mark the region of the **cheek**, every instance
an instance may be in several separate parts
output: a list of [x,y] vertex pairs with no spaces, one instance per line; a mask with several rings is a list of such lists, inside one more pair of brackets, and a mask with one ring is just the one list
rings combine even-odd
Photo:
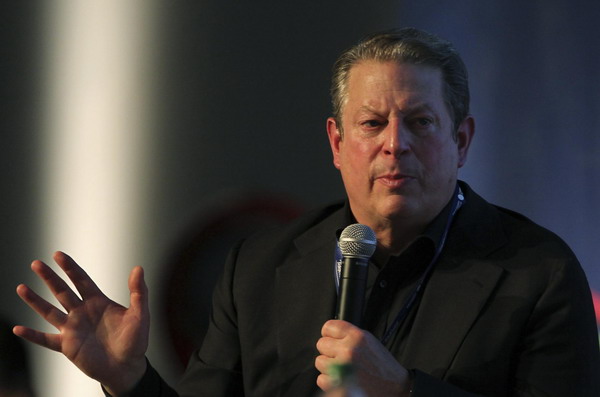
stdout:
[[442,145],[432,145],[421,153],[420,159],[423,166],[430,178],[439,181],[444,181],[457,173],[459,157],[455,147]]
[[420,150],[419,149],[420,157],[429,164],[446,165],[447,166],[452,163],[455,168],[458,163],[458,150],[456,144],[451,140],[442,140],[432,139],[424,142],[419,146]]
[[368,145],[348,145],[340,153],[340,169],[344,183],[348,189],[352,190],[356,193],[366,188],[370,184],[371,174],[373,163],[372,159],[373,155]]
[[372,162],[374,158],[376,158],[379,151],[380,146],[376,141],[372,140],[354,140],[347,145],[347,156],[349,159],[349,161],[357,163],[364,164]]

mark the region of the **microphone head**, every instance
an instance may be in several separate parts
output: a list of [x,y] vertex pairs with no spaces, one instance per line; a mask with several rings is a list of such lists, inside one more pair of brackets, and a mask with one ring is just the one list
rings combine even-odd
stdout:
[[369,259],[373,255],[377,243],[375,234],[371,228],[365,225],[356,223],[348,226],[342,231],[339,240],[339,245],[341,253],[345,257],[356,257]]

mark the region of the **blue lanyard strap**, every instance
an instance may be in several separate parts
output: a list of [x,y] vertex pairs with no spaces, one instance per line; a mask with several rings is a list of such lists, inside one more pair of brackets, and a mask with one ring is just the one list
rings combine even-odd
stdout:
[[456,213],[464,203],[464,196],[458,184],[453,200],[453,205],[444,229],[444,231],[439,244],[432,259],[420,278],[415,288],[405,301],[404,305],[392,323],[385,332],[381,340],[382,344],[386,345],[397,331],[400,324],[404,321],[420,296],[420,293],[424,286],[436,263],[444,247],[449,230],[453,219]]

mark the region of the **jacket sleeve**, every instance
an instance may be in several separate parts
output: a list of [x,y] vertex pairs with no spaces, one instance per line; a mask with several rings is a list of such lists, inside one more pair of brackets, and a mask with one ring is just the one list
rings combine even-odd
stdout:
[[515,388],[518,396],[572,396],[591,397],[600,395],[600,356],[597,330],[591,294],[584,272],[577,260],[573,258],[555,266],[545,290],[539,298],[527,323],[519,348],[515,372]]
[[[148,368],[144,376],[127,397],[228,397],[243,396],[239,340],[237,331],[236,312],[233,299],[232,288],[235,263],[241,242],[230,251],[224,270],[215,288],[213,295],[213,307],[208,330],[201,348],[193,353],[186,369],[180,381],[175,388],[171,388],[160,376],[154,368],[148,362]],[[107,397],[111,396],[104,391]]]
[[201,348],[193,353],[183,376],[176,388],[182,397],[208,396],[213,397],[227,397],[244,396],[243,389],[240,346],[237,322],[237,313],[233,293],[235,266],[242,241],[230,251],[221,275],[214,289],[212,308],[208,329],[203,342]]
[[[148,363],[147,370],[142,378],[135,387],[128,395],[128,397],[178,397],[178,394],[164,381],[153,367]],[[113,397],[105,391],[104,387],[101,387],[106,397]]]
[[[547,264],[553,269],[549,274],[546,287],[537,300],[526,323],[513,359],[513,368],[507,381],[510,389],[509,396],[520,397],[547,397],[570,396],[589,397],[600,396],[600,355],[590,289],[582,269],[575,257]],[[477,396],[421,371],[415,370],[413,397],[439,396],[460,397]],[[511,324],[498,324],[497,327],[507,327]]]

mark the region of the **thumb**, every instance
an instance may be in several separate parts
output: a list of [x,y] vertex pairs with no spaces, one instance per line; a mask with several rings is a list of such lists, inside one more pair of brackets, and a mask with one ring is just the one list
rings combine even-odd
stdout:
[[144,279],[144,269],[140,266],[135,266],[132,270],[129,276],[128,282],[128,286],[130,291],[130,308],[143,313],[141,314],[147,314],[149,310],[148,307],[148,289]]

